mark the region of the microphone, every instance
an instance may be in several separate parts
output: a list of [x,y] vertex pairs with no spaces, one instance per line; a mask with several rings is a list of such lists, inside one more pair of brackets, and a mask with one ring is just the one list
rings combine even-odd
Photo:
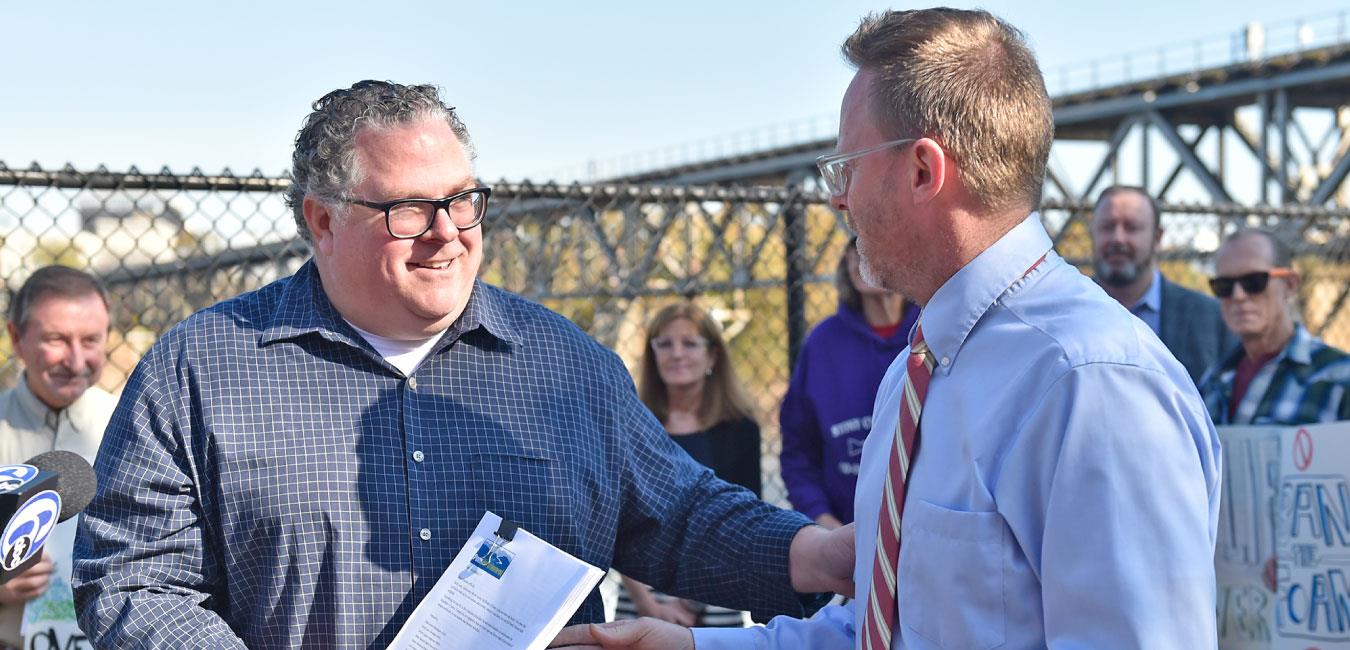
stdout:
[[76,453],[65,451],[48,451],[20,464],[0,466],[0,517],[5,523],[0,539],[0,585],[20,574],[39,561],[43,546],[56,525],[73,517],[85,508],[93,498],[97,480],[89,463]]
[[25,463],[36,467],[41,471],[50,472],[56,475],[56,490],[63,500],[58,522],[64,522],[78,514],[90,503],[96,491],[96,477],[89,462],[75,452],[58,450],[41,453]]

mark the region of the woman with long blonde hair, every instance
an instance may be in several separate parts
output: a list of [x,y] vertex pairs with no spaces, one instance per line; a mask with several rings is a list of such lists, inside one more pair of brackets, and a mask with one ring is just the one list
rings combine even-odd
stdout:
[[[638,394],[678,445],[722,479],[761,494],[761,452],[759,427],[753,416],[752,404],[733,369],[720,326],[703,310],[688,302],[671,304],[658,311],[647,327],[645,345],[638,378]],[[665,596],[630,578],[622,578],[626,594],[620,596],[617,618],[650,616],[688,626],[744,626],[747,620],[744,613]]]

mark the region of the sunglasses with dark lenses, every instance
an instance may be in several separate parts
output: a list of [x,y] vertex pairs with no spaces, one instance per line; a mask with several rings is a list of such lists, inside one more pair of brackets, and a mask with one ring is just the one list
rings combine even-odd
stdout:
[[1219,276],[1209,279],[1209,285],[1213,293],[1220,298],[1231,298],[1234,292],[1235,287],[1240,285],[1245,293],[1249,295],[1255,295],[1264,292],[1272,277],[1281,278],[1289,277],[1293,275],[1292,269],[1284,268],[1275,268],[1268,271],[1259,271],[1233,277]]

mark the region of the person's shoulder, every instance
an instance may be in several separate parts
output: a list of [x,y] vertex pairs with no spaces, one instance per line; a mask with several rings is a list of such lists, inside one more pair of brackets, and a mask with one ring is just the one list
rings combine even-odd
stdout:
[[[0,391],[0,419],[3,419],[10,410],[17,395],[17,387],[14,387]],[[17,380],[22,382],[22,379]]]
[[840,336],[843,333],[851,331],[848,318],[842,311],[830,315],[819,322],[812,330],[808,338]]
[[96,409],[106,409],[110,411],[117,405],[118,397],[107,391],[97,386],[92,386],[81,395],[80,400],[86,402],[92,407]]
[[475,289],[484,292],[483,299],[491,305],[491,310],[511,332],[527,339],[532,336],[544,335],[549,337],[580,340],[590,340],[589,336],[574,323],[562,315],[539,303],[507,290],[481,281]]
[[837,354],[841,345],[868,343],[868,337],[864,334],[859,317],[843,312],[845,308],[841,306],[840,311],[821,320],[809,333],[803,343],[803,354],[817,353],[832,355]]
[[610,364],[617,362],[622,365],[616,354],[601,344],[569,319],[541,304],[509,291],[480,281],[475,289],[484,292],[482,298],[489,303],[494,318],[499,326],[507,330],[505,335],[518,340],[525,350],[549,355],[564,355],[568,362],[582,362]]
[[1191,308],[1200,308],[1217,313],[1219,309],[1219,301],[1212,296],[1189,288],[1172,281],[1165,276],[1162,276],[1162,293],[1164,303],[1171,302],[1184,304]]
[[1118,364],[1165,372],[1171,370],[1168,364],[1180,366],[1146,325],[1103,291],[1096,283],[1067,263],[1049,268],[1041,280],[1023,288],[1016,297],[1004,302],[1010,314],[1033,332],[1030,336],[1040,337],[1042,345],[1020,349],[1040,349],[1041,353],[1057,357],[1054,361],[1066,369],[1093,364]]
[[1319,339],[1314,339],[1314,349],[1311,352],[1311,364],[1314,370],[1309,382],[1322,382],[1338,384],[1350,387],[1350,353],[1327,344]]
[[284,307],[282,298],[289,284],[295,281],[295,276],[288,276],[272,282],[262,287],[219,302],[193,313],[160,336],[150,350],[164,353],[172,350],[180,354],[188,353],[192,350],[217,350],[244,337],[254,341],[259,333],[272,323],[274,317]]

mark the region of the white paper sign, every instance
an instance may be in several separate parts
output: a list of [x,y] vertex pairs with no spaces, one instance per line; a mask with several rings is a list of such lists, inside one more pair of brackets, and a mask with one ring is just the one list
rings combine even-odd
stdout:
[[27,648],[53,648],[77,650],[91,647],[76,621],[71,582],[73,547],[78,517],[56,526],[42,548],[53,561],[54,566],[48,589],[43,595],[27,603],[25,607],[21,629]]
[[1263,583],[1262,574],[1267,562],[1274,554],[1275,524],[1275,503],[1278,495],[1281,427],[1219,427],[1222,449],[1223,482],[1215,563],[1217,582],[1217,616],[1219,647],[1223,650],[1267,650],[1271,647],[1274,610],[1274,595]]
[[1281,433],[1281,471],[1276,538],[1276,555],[1278,559],[1278,580],[1275,601],[1275,631],[1274,648],[1292,650],[1350,648],[1350,422],[1288,428]]

